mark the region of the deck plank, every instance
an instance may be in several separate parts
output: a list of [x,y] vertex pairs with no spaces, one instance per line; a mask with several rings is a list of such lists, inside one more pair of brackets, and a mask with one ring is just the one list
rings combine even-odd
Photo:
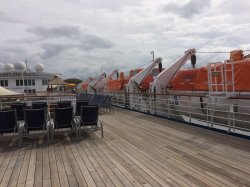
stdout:
[[34,143],[32,147],[29,163],[27,175],[26,180],[26,186],[33,186],[34,182],[35,170],[36,165],[36,161],[37,157],[36,159],[37,149],[37,144]]
[[68,141],[64,144],[65,148],[66,152],[67,152],[68,158],[70,162],[72,169],[76,178],[77,184],[79,186],[87,186],[87,184],[78,165],[73,153],[70,146],[70,142]]
[[[122,183],[119,179],[112,170],[113,169],[109,167],[108,163],[106,163],[103,159],[102,153],[100,151],[93,143],[94,142],[90,142],[91,146],[88,147],[90,151],[97,160],[97,161],[101,166],[108,176],[113,183],[116,187],[120,187],[124,185]],[[81,148],[84,149],[86,148],[86,144],[85,146],[84,142],[81,142]]]
[[54,147],[53,145],[49,145],[49,160],[50,172],[51,176],[50,174],[51,180],[51,186],[54,187],[60,186],[60,183],[59,178],[57,165],[56,158],[55,154]]
[[75,144],[75,145],[78,150],[78,151],[82,149],[85,150],[86,155],[89,159],[95,169],[98,173],[103,182],[106,186],[110,186],[110,187],[114,186],[114,185],[110,179],[109,178],[109,177],[100,165],[99,162],[98,162],[96,157],[94,157],[88,148],[92,146],[90,146],[82,147],[82,144]]
[[39,143],[41,142],[39,141],[37,149],[36,159],[35,168],[34,182],[34,186],[38,187],[42,187],[43,185],[43,145]]
[[62,157],[60,150],[60,146],[64,146],[60,143],[56,143],[54,147],[55,151],[56,160],[57,164],[58,176],[59,176],[60,186],[69,186],[69,184],[67,176],[65,167],[63,162]]
[[32,145],[31,145],[27,146],[27,147],[24,157],[23,162],[19,176],[17,183],[17,186],[22,187],[20,186],[25,186],[26,179],[28,172],[30,158],[32,147]]
[[15,165],[17,161],[19,162],[18,166],[18,170],[20,165],[20,160],[18,160],[18,156],[21,150],[19,147],[18,149],[17,149],[14,151],[12,156],[9,161],[5,171],[1,182],[1,186],[6,186],[12,181],[10,181],[13,171],[15,167]]
[[104,138],[100,138],[100,132],[86,136],[77,141],[74,135],[69,131],[61,134],[55,135],[54,142],[48,145],[46,139],[42,137],[25,139],[24,144],[19,148],[17,144],[17,140],[16,136],[7,136],[0,139],[0,186],[50,186],[54,187],[61,186],[110,186],[128,187],[137,186],[147,187],[156,186],[248,186],[250,182],[250,144],[249,140],[239,138],[180,123],[159,118],[132,111],[116,108],[115,114],[103,113],[99,116],[104,125]]

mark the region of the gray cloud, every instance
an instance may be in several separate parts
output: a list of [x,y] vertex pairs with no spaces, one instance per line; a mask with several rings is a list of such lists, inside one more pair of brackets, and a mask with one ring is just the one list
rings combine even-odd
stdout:
[[2,45],[0,48],[0,61],[4,62],[5,63],[13,63],[13,61],[22,60],[24,60],[26,56],[26,51],[22,47],[16,46],[10,46],[7,45],[3,47]]
[[190,18],[198,14],[202,13],[202,12],[210,7],[211,0],[191,0],[186,4],[182,5],[175,3],[170,3],[168,4],[163,8],[164,12],[170,13],[168,12],[170,12],[174,14],[178,14],[180,16],[184,18]]
[[64,37],[70,37],[79,36],[80,34],[80,28],[76,26],[70,26],[64,25],[66,26],[60,26],[51,28],[47,28],[39,26],[38,26],[31,28],[26,29],[27,32],[30,32],[36,35],[40,36],[44,38]]
[[[109,10],[112,11],[120,11],[122,7],[139,5],[141,1],[142,0],[133,1],[135,0],[130,0],[122,1],[122,4],[121,1],[113,0],[104,0],[106,1],[100,0],[97,0],[93,1],[81,1],[80,3],[85,6],[96,8]],[[77,0],[75,1],[80,1],[78,0]]]
[[61,25],[63,26],[51,27],[51,28],[39,26],[33,27],[26,29],[26,31],[35,34],[41,38],[38,40],[34,38],[27,38],[23,40],[23,42],[28,41],[34,41],[39,44],[43,51],[40,55],[43,59],[49,59],[60,55],[62,52],[66,52],[70,50],[78,49],[78,51],[88,52],[93,50],[100,49],[107,49],[113,47],[113,43],[107,39],[98,35],[91,34],[85,30],[81,30],[79,26],[65,25]]
[[67,43],[42,43],[41,46],[44,52],[41,55],[41,57],[45,59],[49,59],[54,57],[60,55],[61,52],[65,52],[68,50],[72,50],[77,49],[78,51],[87,52],[94,50],[101,49],[107,49],[112,47],[113,45],[111,42],[104,39],[98,36],[92,35],[82,35],[80,39],[79,37],[79,41],[70,41]]
[[8,16],[5,12],[1,11],[0,12],[0,22],[14,23],[18,23],[19,21]]
[[81,43],[80,42],[79,48],[86,50],[90,50],[103,48],[110,48],[114,45],[111,42],[100,37],[95,35],[87,35],[89,34],[82,36]]
[[71,46],[63,44],[42,44],[41,48],[45,51],[41,54],[41,57],[44,59],[49,59],[60,54],[63,51],[71,47]]

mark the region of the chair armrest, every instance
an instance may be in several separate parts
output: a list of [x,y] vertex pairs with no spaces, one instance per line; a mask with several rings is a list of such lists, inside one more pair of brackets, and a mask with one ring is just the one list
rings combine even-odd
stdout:
[[75,120],[78,122],[80,121],[80,116],[75,116],[74,119]]
[[24,128],[25,123],[26,122],[22,121],[16,125],[18,125],[17,129],[18,128]]
[[79,126],[80,125],[80,121],[79,117],[74,117],[73,122],[74,125]]
[[47,122],[47,126],[48,126],[52,129],[54,129],[54,123],[53,119],[51,119]]

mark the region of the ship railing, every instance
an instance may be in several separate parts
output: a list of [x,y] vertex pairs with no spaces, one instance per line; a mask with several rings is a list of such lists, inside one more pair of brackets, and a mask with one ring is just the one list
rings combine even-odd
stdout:
[[239,134],[243,135],[250,136],[250,100],[233,100],[222,97],[215,97],[211,98],[206,96],[204,96],[201,102],[200,97],[192,97],[188,96],[182,97],[177,95],[155,94],[150,94],[146,97],[137,93],[130,93],[122,92],[116,93],[108,93],[113,96],[112,104],[116,106],[149,114],[167,118],[181,121],[192,124],[198,125],[206,128],[213,129],[230,133]]
[[26,102],[28,107],[32,105],[32,102],[47,102],[47,103],[49,107],[53,105],[59,101],[71,101],[71,102],[75,109],[76,94],[60,93],[42,93],[44,94],[36,95],[27,95],[16,97],[16,96],[1,98],[1,102],[0,109],[9,108],[10,104],[14,102]]

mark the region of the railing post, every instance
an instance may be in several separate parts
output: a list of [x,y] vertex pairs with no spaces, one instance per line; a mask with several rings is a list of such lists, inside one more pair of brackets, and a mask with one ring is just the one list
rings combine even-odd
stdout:
[[171,112],[171,105],[170,107],[171,103],[170,99],[171,98],[167,97],[168,101],[168,118],[170,118]]
[[188,110],[189,112],[189,125],[191,122],[191,108],[192,106],[191,97],[189,97],[189,101],[190,99],[189,104]]

